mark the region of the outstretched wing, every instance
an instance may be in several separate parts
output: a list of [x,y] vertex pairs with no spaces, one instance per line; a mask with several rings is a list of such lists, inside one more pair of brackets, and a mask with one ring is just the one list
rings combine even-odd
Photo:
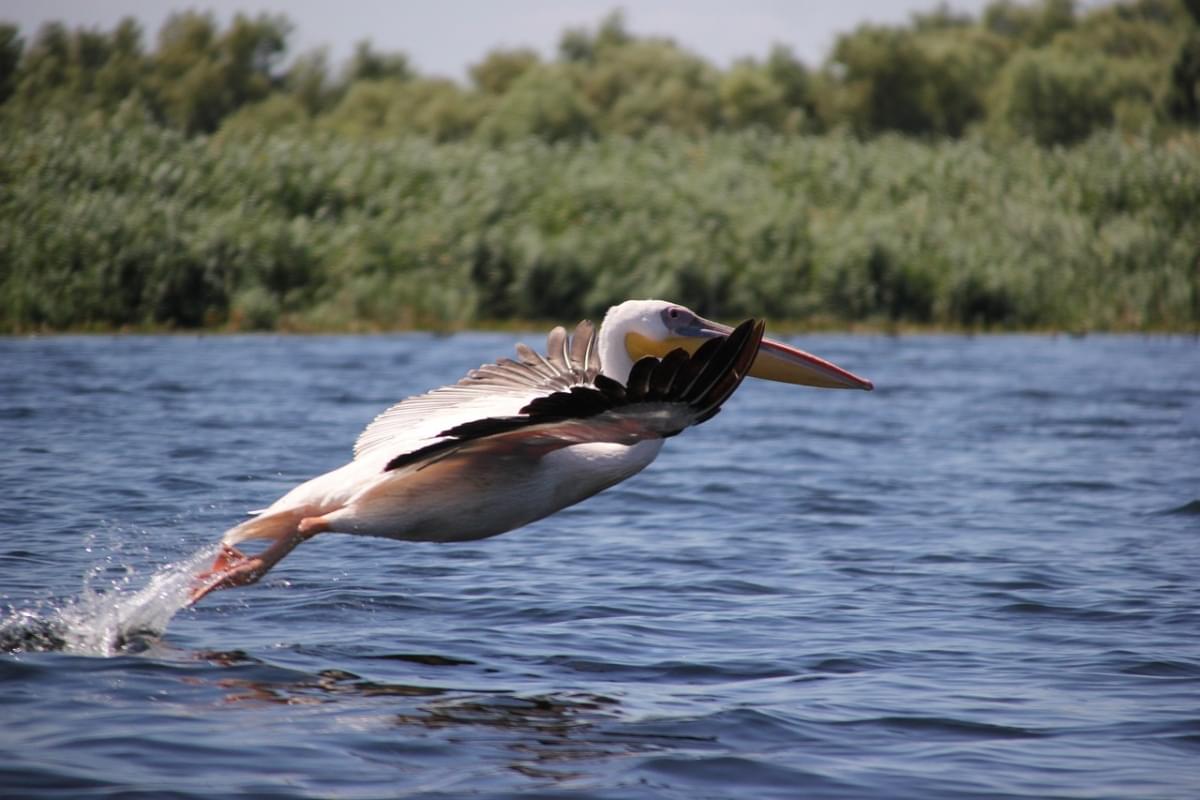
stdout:
[[589,321],[582,321],[569,338],[563,327],[556,327],[548,335],[546,356],[541,355],[523,344],[516,346],[518,360],[502,359],[471,371],[457,383],[403,400],[377,416],[358,437],[354,450],[355,460],[385,456],[390,460],[446,440],[444,432],[459,425],[490,417],[515,415],[536,399],[581,386],[592,386],[601,369],[596,344],[596,329]]
[[476,418],[442,429],[437,440],[417,449],[395,455],[384,469],[422,468],[448,457],[473,454],[511,454],[519,452],[534,457],[571,445],[600,442],[629,445],[648,439],[669,437],[715,416],[745,377],[755,359],[765,329],[762,321],[746,320],[727,337],[712,337],[692,355],[678,348],[661,359],[646,356],[635,364],[625,386],[603,375],[596,375],[590,384],[578,384],[538,396],[519,409],[519,413]]

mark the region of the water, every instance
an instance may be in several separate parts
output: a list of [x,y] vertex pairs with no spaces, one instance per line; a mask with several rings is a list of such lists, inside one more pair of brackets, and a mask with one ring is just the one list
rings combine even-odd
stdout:
[[1195,338],[1091,337],[806,337],[801,344],[877,381],[877,392],[826,392],[748,381],[718,418],[673,440],[646,473],[582,505],[498,539],[446,547],[324,535],[298,549],[258,586],[216,594],[183,612],[189,573],[210,558],[219,532],[305,478],[343,463],[359,428],[396,398],[456,379],[466,368],[511,351],[512,336],[148,337],[0,340],[0,526],[0,644],[15,652],[0,656],[0,784],[6,797],[63,798],[153,797],[958,798],[1180,798],[1200,795],[1200,353]]

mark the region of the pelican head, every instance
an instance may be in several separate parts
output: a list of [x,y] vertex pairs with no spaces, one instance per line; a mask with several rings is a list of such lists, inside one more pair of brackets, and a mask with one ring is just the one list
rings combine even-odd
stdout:
[[[684,306],[660,300],[630,300],[609,308],[599,333],[599,354],[604,373],[615,380],[625,382],[634,363],[644,356],[662,357],[678,347],[692,354],[708,339],[729,334],[733,329],[703,318]],[[764,338],[749,372],[750,376],[767,380],[825,388],[874,389],[871,382],[816,356],[780,342]]]

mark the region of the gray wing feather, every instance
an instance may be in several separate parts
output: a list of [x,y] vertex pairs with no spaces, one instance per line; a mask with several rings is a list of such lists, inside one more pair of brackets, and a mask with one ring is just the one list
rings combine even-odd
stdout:
[[568,357],[573,369],[586,376],[587,382],[591,383],[600,370],[599,361],[594,351],[597,337],[595,329],[590,321],[584,320],[579,323],[571,340],[570,352]]
[[561,326],[551,331],[547,341],[548,359],[521,343],[516,348],[518,360],[503,358],[472,370],[457,383],[402,400],[377,416],[359,436],[354,449],[355,459],[386,452],[389,460],[441,440],[440,432],[478,418],[512,415],[536,398],[580,386],[592,385],[601,368],[596,352],[597,331],[590,322],[581,322],[570,338]]
[[567,349],[568,339],[565,329],[560,326],[551,330],[547,337],[546,353],[550,364],[557,372],[569,372],[571,368],[569,354]]

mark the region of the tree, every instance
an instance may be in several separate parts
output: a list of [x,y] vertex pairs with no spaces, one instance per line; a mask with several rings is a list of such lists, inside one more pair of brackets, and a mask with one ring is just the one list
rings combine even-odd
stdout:
[[1109,68],[1102,56],[1072,57],[1054,49],[1021,51],[1007,64],[999,80],[992,111],[995,119],[1016,133],[1029,136],[1042,145],[1068,144],[1081,140],[1097,129],[1109,126],[1113,119],[1112,97],[1106,78]]
[[348,68],[345,81],[348,85],[359,80],[379,80],[384,79],[407,80],[416,76],[407,55],[401,52],[383,53],[375,51],[369,41],[364,40],[358,43]]
[[515,81],[533,67],[539,64],[540,60],[536,52],[529,48],[507,50],[503,49],[493,50],[480,62],[470,67],[470,75],[476,87],[487,94],[501,95],[508,91]]
[[776,129],[781,128],[787,112],[784,89],[772,79],[769,73],[753,61],[745,60],[737,63],[721,76],[718,86],[722,118],[727,125],[734,128],[757,127]]
[[224,117],[241,106],[264,98],[275,85],[274,68],[285,51],[290,24],[284,17],[261,15],[253,19],[238,13],[229,29],[221,35],[212,14],[184,12],[170,16],[160,32],[158,49],[155,54],[156,85],[166,118],[185,132],[212,132]]
[[944,0],[930,11],[921,11],[913,12],[910,16],[912,28],[919,32],[968,29],[974,25],[974,19],[967,13],[953,10]]
[[826,70],[828,99],[821,110],[828,125],[846,124],[860,134],[869,135],[890,131],[911,135],[961,136],[972,123],[984,117],[988,90],[1012,47],[1006,40],[977,27],[962,28],[948,23],[917,30],[866,25],[838,38]]
[[578,139],[594,134],[594,110],[580,91],[572,76],[569,64],[543,66],[526,71],[497,102],[492,111],[481,123],[480,132],[485,139],[495,142],[509,141],[534,136],[550,141]]
[[24,44],[17,27],[7,23],[0,23],[0,104],[4,103],[16,89],[18,77],[18,67],[20,63]]
[[840,115],[857,131],[866,135],[889,130],[907,134],[925,134],[935,132],[935,124],[928,114],[923,96],[932,68],[912,33],[898,28],[862,25],[855,32],[838,37],[831,58],[831,66],[841,83]]
[[436,141],[448,141],[467,137],[474,131],[484,111],[473,94],[467,92],[451,80],[439,78],[419,78],[393,84],[393,95],[386,118],[386,129],[393,133],[413,133],[431,138]]
[[1170,72],[1169,84],[1165,100],[1165,108],[1169,117],[1179,122],[1195,125],[1200,123],[1200,31],[1193,30],[1180,45]]
[[56,21],[42,26],[21,62],[16,90],[18,95],[27,102],[49,101],[67,85],[70,72],[70,37],[64,25]]
[[1011,43],[975,26],[967,29],[940,29],[927,32],[920,37],[919,42],[927,68],[920,96],[921,106],[932,130],[941,135],[961,137],[972,124],[986,117],[988,93],[1012,51]]
[[817,116],[812,76],[808,68],[795,56],[790,48],[784,45],[778,44],[772,46],[765,65],[766,72],[770,78],[779,88],[786,111],[785,126],[792,131],[811,129],[816,124]]
[[633,42],[634,38],[627,29],[623,12],[615,9],[603,19],[594,34],[583,28],[571,28],[564,33],[559,44],[560,57],[566,62],[585,63],[594,61],[606,50],[625,46]]
[[666,39],[639,39],[620,46],[611,45],[601,49],[595,63],[580,66],[579,78],[584,95],[598,113],[602,132],[626,135],[640,135],[656,127],[665,127],[686,132],[699,133],[713,128],[720,122],[720,101],[717,88],[719,74],[707,62]]
[[319,48],[301,55],[294,60],[284,77],[284,85],[299,104],[312,117],[327,110],[335,104],[340,94],[337,87],[333,86],[330,80],[328,52],[325,48]]
[[1047,44],[1060,32],[1071,28],[1075,22],[1075,0],[1042,0],[1038,3],[1026,5],[1010,0],[995,0],[985,8],[982,20],[984,28],[998,35],[1014,39],[1028,46],[1038,47]]
[[132,18],[125,18],[120,21],[111,34],[109,42],[108,57],[95,74],[94,87],[100,107],[114,111],[129,97],[140,90],[144,82],[147,65],[147,60],[143,52],[141,26]]

